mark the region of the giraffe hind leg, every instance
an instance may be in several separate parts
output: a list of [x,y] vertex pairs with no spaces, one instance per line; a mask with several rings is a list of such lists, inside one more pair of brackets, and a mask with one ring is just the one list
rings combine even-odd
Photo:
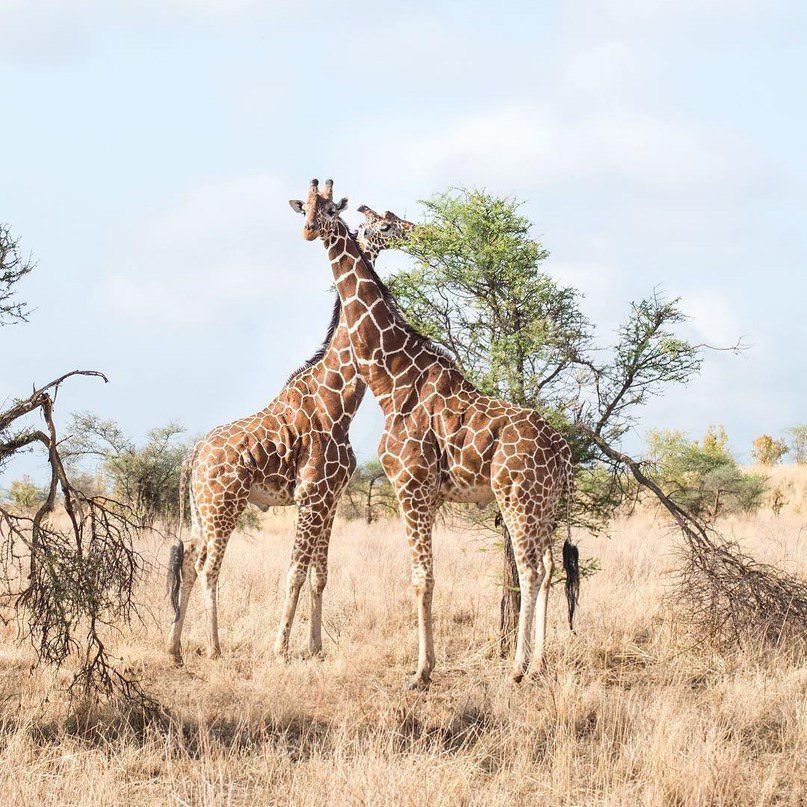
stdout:
[[[546,524],[540,498],[532,495],[531,485],[517,479],[507,486],[494,492],[512,541],[521,592],[515,655],[511,676],[515,682],[520,682],[529,668],[532,651],[533,629],[537,605],[538,621],[536,628],[536,650],[542,655],[546,618],[546,604],[552,566],[547,567],[547,559],[551,565],[551,553],[547,556],[544,550],[549,546],[552,524]],[[541,599],[539,603],[539,588]]]
[[554,566],[552,555],[551,544],[547,543],[543,552],[543,576],[538,594],[535,627],[535,643],[532,667],[537,671],[542,670],[545,664],[544,648],[545,644],[549,594]]
[[227,544],[234,528],[238,511],[234,508],[228,520],[220,526],[209,525],[207,537],[197,559],[196,568],[202,587],[207,618],[208,655],[212,660],[221,657],[221,650],[218,629],[218,594],[217,587],[220,570]]
[[288,656],[290,635],[299,599],[301,589],[305,581],[314,551],[322,530],[324,520],[322,508],[302,502],[298,509],[295,540],[290,566],[286,578],[286,590],[283,611],[275,642],[274,651],[278,659],[285,660]]
[[418,664],[416,672],[405,686],[410,689],[426,689],[430,686],[431,674],[435,665],[435,655],[433,641],[432,606],[434,582],[432,546],[432,530],[434,518],[435,505],[428,493],[428,488],[416,487],[412,490],[403,489],[396,491],[405,522],[410,551],[411,573],[411,582],[417,602],[418,614]]

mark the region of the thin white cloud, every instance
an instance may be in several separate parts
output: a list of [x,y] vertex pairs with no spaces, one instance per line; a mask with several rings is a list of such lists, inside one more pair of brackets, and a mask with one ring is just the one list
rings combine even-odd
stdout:
[[714,347],[728,347],[733,345],[744,335],[740,319],[725,290],[717,288],[698,288],[684,293],[682,297],[683,309],[690,318],[690,326],[702,341]]
[[422,182],[430,180],[442,184],[460,179],[497,188],[521,188],[538,185],[561,184],[568,189],[571,183],[594,181],[621,181],[660,193],[703,192],[729,194],[755,185],[763,171],[745,145],[730,136],[680,121],[666,120],[638,112],[625,112],[619,115],[589,114],[576,116],[559,114],[555,106],[509,105],[467,117],[446,132],[417,139],[409,139],[381,150],[384,154],[393,149],[408,174]]

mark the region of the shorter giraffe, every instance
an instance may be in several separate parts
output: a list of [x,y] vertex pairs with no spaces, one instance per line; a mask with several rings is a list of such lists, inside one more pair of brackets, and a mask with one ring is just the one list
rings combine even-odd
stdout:
[[[432,529],[437,508],[442,501],[487,503],[496,500],[511,535],[518,569],[521,600],[513,678],[520,681],[529,666],[534,635],[536,664],[543,664],[547,603],[553,567],[551,543],[557,505],[565,487],[567,496],[571,494],[573,478],[570,449],[563,437],[534,411],[480,394],[442,350],[406,323],[386,286],[363,257],[360,238],[369,243],[388,217],[366,211],[367,221],[354,238],[330,199],[318,193],[314,182],[305,201],[292,201],[293,208],[305,215],[304,236],[308,241],[320,237],[326,249],[343,306],[356,367],[385,414],[385,428],[379,447],[380,461],[395,490],[406,526],[412,569],[412,581],[418,601],[419,641],[418,667],[410,687],[428,687],[435,660],[432,629],[433,564]],[[563,550],[568,586],[577,583],[571,551]]]
[[[287,653],[289,636],[301,588],[310,567],[311,578],[311,610],[309,650],[313,656],[321,653],[322,596],[327,580],[328,547],[336,505],[355,468],[355,457],[347,436],[349,427],[363,397],[365,386],[355,370],[341,304],[337,295],[328,334],[320,350],[289,378],[283,390],[266,408],[252,416],[213,429],[192,450],[184,462],[180,482],[180,524],[188,482],[192,536],[186,547],[180,542],[172,549],[169,580],[175,613],[169,641],[169,654],[181,664],[181,635],[189,598],[197,576],[202,578],[208,621],[208,649],[212,658],[221,654],[217,626],[217,580],[226,545],[241,512],[249,501],[263,510],[276,505],[298,505],[296,535],[286,585],[286,597],[274,651],[281,657]],[[365,259],[372,264],[391,239],[400,237],[402,230],[395,225],[379,235],[365,253]]]

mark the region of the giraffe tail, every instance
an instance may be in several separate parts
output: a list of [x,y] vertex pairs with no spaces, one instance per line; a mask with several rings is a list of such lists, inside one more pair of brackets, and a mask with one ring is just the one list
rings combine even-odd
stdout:
[[167,585],[171,603],[174,613],[174,622],[179,621],[180,611],[179,599],[182,577],[182,571],[184,560],[184,543],[178,538],[176,542],[170,549],[168,566],[167,581]]
[[185,550],[184,545],[180,537],[185,518],[185,503],[188,478],[197,453],[197,447],[195,446],[187,453],[180,470],[179,485],[178,520],[176,542],[170,549],[167,576],[167,588],[170,598],[171,605],[174,611],[174,622],[179,620],[179,599]]
[[574,471],[570,460],[565,472],[567,537],[564,542],[562,553],[564,571],[566,576],[565,583],[565,592],[567,603],[568,620],[570,630],[574,632],[574,615],[579,599],[580,576],[579,567],[579,549],[571,540],[571,500],[573,495],[574,481]]
[[196,457],[197,451],[197,446],[194,446],[186,455],[182,463],[179,476],[178,526],[177,529],[177,540],[181,540],[179,538],[185,519],[185,502],[188,478]]

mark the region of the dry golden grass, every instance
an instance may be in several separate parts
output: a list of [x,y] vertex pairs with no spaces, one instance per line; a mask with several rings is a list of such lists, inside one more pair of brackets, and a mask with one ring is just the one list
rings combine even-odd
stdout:
[[[676,536],[646,513],[614,525],[609,539],[580,536],[583,555],[599,556],[603,570],[584,582],[577,636],[565,629],[560,590],[553,591],[549,635],[549,671],[543,679],[517,686],[508,682],[507,664],[495,656],[500,554],[479,536],[441,526],[435,536],[437,587],[435,596],[437,668],[430,693],[408,693],[400,688],[416,654],[415,615],[408,593],[405,542],[400,524],[338,523],[334,532],[325,609],[325,661],[305,661],[307,599],[305,591],[293,636],[293,659],[285,665],[274,660],[272,646],[291,543],[291,512],[266,517],[260,536],[235,536],[228,549],[220,586],[223,659],[213,662],[196,653],[205,643],[202,607],[197,589],[188,614],[185,668],[173,669],[163,651],[169,614],[162,573],[155,570],[139,595],[148,605],[146,624],[115,639],[116,651],[170,710],[170,717],[145,721],[109,708],[82,720],[71,717],[53,679],[43,672],[28,676],[29,654],[14,644],[12,628],[6,628],[0,648],[0,696],[3,700],[0,734],[0,803],[5,804],[398,804],[723,805],[804,804],[807,791],[807,669],[785,654],[751,648],[726,658],[693,641],[662,599]],[[754,520],[730,519],[721,526],[761,559],[803,572],[807,534],[804,515],[763,513]],[[165,563],[167,546],[144,545],[148,557]]]

